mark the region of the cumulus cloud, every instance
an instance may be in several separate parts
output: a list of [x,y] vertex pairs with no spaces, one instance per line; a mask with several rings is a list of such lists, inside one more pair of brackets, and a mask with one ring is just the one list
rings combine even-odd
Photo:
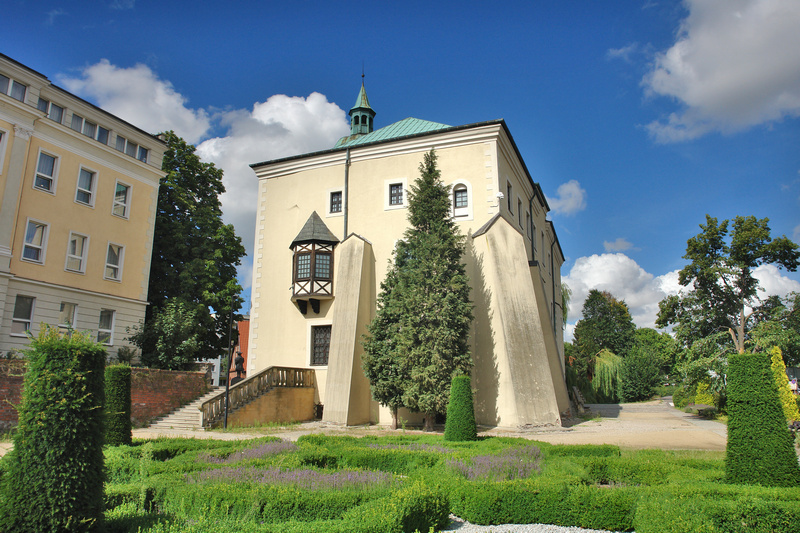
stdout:
[[628,250],[634,247],[633,246],[632,243],[623,238],[617,238],[614,242],[604,241],[603,245],[606,252],[620,252]]
[[258,183],[250,164],[305,153],[331,148],[338,139],[349,132],[349,123],[344,111],[321,94],[314,92],[307,97],[271,96],[265,101],[254,104],[251,110],[237,110],[225,112],[216,117],[226,129],[225,135],[209,139],[198,145],[197,153],[204,160],[213,162],[224,171],[224,182],[226,191],[221,198],[226,221],[234,224],[249,254],[253,246]]
[[188,100],[176,90],[170,82],[159,78],[148,66],[141,64],[128,68],[123,68],[112,65],[106,58],[82,70],[79,77],[60,76],[59,80],[68,90],[96,103],[100,107],[152,134],[171,129],[190,143],[196,143],[207,134],[211,126],[208,113],[202,109],[192,109],[188,107]]
[[[565,336],[566,340],[571,340],[575,324],[581,317],[583,304],[591,289],[607,291],[617,298],[625,301],[629,308],[634,322],[639,327],[654,327],[658,311],[658,303],[667,296],[677,294],[684,289],[679,283],[677,270],[656,276],[647,272],[632,259],[621,253],[610,253],[578,258],[569,273],[562,280],[573,290]],[[762,298],[771,295],[786,296],[789,292],[796,291],[800,292],[800,282],[787,278],[775,265],[763,265],[756,268],[753,272],[763,290],[760,294]]]
[[683,106],[681,110],[646,126],[657,142],[674,142],[692,139],[713,131],[728,133],[748,128],[760,124],[800,115],[800,55],[791,51],[800,49],[800,2],[780,0],[684,0],[689,15],[682,21],[675,44],[666,51],[657,54],[651,69],[642,82],[648,94],[673,98]]
[[[140,64],[130,68],[121,68],[103,60],[82,70],[80,77],[59,77],[60,81],[66,88],[142,129],[155,133],[171,129],[188,142],[197,145],[197,153],[204,161],[211,162],[223,170],[223,182],[227,192],[221,196],[223,220],[234,225],[248,254],[239,268],[239,278],[245,289],[249,287],[252,269],[251,255],[254,237],[257,189],[257,180],[249,164],[330,148],[338,139],[349,132],[349,122],[346,112],[316,91],[307,97],[275,95],[253,105],[251,109],[236,109],[215,113],[190,107],[187,99],[177,91],[169,81],[161,79],[148,67]],[[225,135],[208,138],[213,127]],[[117,2],[121,5],[133,6],[133,2]]]
[[547,197],[547,201],[552,211],[559,214],[571,215],[583,210],[586,208],[586,190],[582,188],[577,180],[570,180],[569,182],[562,184],[557,188],[557,197]]

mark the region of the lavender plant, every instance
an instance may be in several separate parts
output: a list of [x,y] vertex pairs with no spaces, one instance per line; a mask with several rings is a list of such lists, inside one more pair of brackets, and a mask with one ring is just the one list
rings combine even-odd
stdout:
[[197,483],[221,482],[226,483],[255,483],[273,485],[293,486],[306,490],[344,490],[348,489],[363,490],[379,487],[388,487],[400,484],[400,480],[395,478],[392,474],[379,471],[364,471],[342,470],[331,472],[326,472],[310,469],[291,469],[276,467],[264,468],[226,467],[196,473],[187,476],[187,480],[190,484]]
[[447,465],[465,478],[471,481],[479,480],[494,481],[500,481],[527,478],[541,470],[540,464],[542,455],[538,447],[531,445],[508,449],[499,454],[473,456],[471,459],[452,459],[447,461]]
[[272,455],[297,451],[298,447],[292,442],[282,440],[275,442],[270,442],[251,448],[232,453],[226,457],[220,457],[205,453],[198,454],[197,461],[215,464],[230,464],[249,459],[257,459]]

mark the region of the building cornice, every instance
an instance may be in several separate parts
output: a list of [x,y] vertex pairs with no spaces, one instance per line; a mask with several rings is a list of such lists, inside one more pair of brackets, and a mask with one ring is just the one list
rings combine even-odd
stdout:
[[55,288],[61,290],[110,299],[117,301],[141,305],[148,306],[149,302],[138,299],[125,297],[99,292],[86,290],[73,287],[24,278],[13,274],[8,277],[16,282],[44,287]]

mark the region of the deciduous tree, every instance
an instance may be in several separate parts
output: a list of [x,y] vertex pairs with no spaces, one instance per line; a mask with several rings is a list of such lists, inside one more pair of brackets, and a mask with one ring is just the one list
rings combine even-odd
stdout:
[[692,289],[685,295],[669,297],[661,302],[657,323],[660,327],[675,324],[680,337],[686,345],[719,331],[727,331],[738,353],[744,353],[753,315],[745,310],[759,305],[758,293],[759,283],[752,271],[760,265],[772,264],[795,272],[800,258],[800,247],[784,236],[773,239],[770,234],[769,218],[757,219],[753,216],[738,216],[731,222],[725,219],[721,222],[707,214],[705,225],[701,224],[702,232],[688,240],[685,258],[690,261],[679,273],[679,284]]
[[[196,154],[194,147],[169,130],[163,134],[167,143],[167,149],[164,154],[162,168],[167,174],[160,185],[156,218],[148,296],[151,303],[147,311],[145,327],[158,311],[164,309],[169,300],[177,298],[200,307],[196,321],[204,327],[197,357],[216,357],[225,351],[228,337],[227,333],[231,315],[241,307],[241,287],[236,279],[236,269],[246,252],[232,225],[223,223],[219,195],[226,191],[222,182],[222,171],[212,163],[203,163]],[[155,348],[153,344],[142,348],[144,352],[154,353]]]

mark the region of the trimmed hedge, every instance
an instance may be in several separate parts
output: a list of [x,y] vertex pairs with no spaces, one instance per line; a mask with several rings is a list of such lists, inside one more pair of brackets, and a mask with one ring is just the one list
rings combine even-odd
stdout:
[[800,413],[797,408],[798,403],[796,398],[789,388],[789,382],[782,353],[780,348],[776,346],[770,350],[771,358],[771,367],[776,383],[782,408],[787,421],[791,422],[796,420],[800,420]]
[[5,532],[54,531],[102,531],[103,505],[103,419],[105,350],[87,335],[76,332],[63,338],[55,328],[44,327],[38,337],[33,339],[27,352],[28,362],[19,414],[19,425],[14,437],[14,449],[2,479],[4,497],[0,511],[0,521]]
[[447,409],[447,415],[444,436],[445,441],[473,441],[477,439],[477,431],[474,410],[473,397],[470,377],[465,375],[453,377],[451,385],[450,397]]
[[131,444],[132,437],[131,428],[131,367],[126,365],[113,365],[105,368],[105,404],[106,444],[114,446]]
[[730,483],[753,484],[768,486],[793,487],[800,485],[800,468],[794,448],[792,435],[788,428],[780,402],[774,376],[771,369],[769,356],[765,354],[736,354],[729,357],[728,381],[728,434],[726,460],[726,478]]

